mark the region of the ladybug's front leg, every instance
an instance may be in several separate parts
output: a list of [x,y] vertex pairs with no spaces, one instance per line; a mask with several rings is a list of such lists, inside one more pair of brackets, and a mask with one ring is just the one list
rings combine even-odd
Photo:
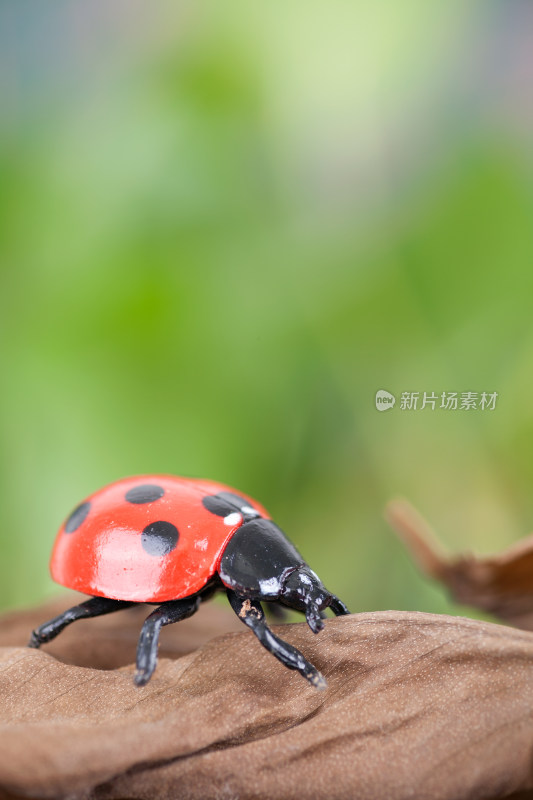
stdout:
[[309,662],[305,658],[299,650],[281,639],[272,632],[266,624],[264,612],[259,602],[240,596],[228,587],[227,594],[230,604],[240,620],[252,630],[263,646],[288,668],[296,670],[316,688],[321,689],[326,688],[326,681],[320,672]]
[[134,681],[137,686],[144,686],[150,679],[156,667],[159,637],[161,627],[180,621],[194,614],[198,609],[200,602],[199,595],[178,600],[165,602],[149,615],[145,621],[138,641],[136,665],[136,670]]
[[329,606],[336,616],[349,615],[350,612],[346,605],[335,595],[331,595],[331,602]]

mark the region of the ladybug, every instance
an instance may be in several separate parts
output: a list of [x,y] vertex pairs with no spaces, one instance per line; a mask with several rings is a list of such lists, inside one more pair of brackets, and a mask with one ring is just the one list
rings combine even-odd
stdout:
[[46,623],[33,632],[28,646],[36,648],[55,638],[66,626],[79,619],[100,616],[141,603],[160,604],[144,621],[138,644],[134,682],[141,687],[150,680],[157,663],[158,640],[161,627],[189,617],[197,611],[201,602],[218,590],[225,590],[231,606],[241,621],[251,629],[262,645],[287,667],[296,670],[316,688],[325,688],[323,675],[295,648],[281,639],[267,626],[261,602],[276,603],[303,612],[312,631],[317,634],[322,628],[325,608],[330,607],[337,616],[350,613],[344,603],[326,589],[282,531],[258,502],[228,486],[210,481],[163,475],[145,475],[119,480],[94,493],[75,508],[59,530],[52,553],[50,566],[52,576],[58,583],[92,597]]

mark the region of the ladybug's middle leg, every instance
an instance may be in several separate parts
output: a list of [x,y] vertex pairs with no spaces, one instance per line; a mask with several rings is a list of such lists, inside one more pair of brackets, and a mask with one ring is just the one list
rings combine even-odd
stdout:
[[309,662],[305,658],[301,652],[274,634],[267,625],[262,607],[258,601],[245,598],[228,588],[227,594],[230,604],[240,620],[252,630],[263,646],[288,668],[296,670],[312,684],[315,688],[322,689],[326,688],[326,682],[321,673]]
[[76,620],[104,615],[116,611],[135,605],[135,603],[102,597],[94,597],[82,603],[67,610],[60,615],[45,623],[33,631],[28,646],[34,648],[39,648],[41,644],[51,641],[67,626]]
[[137,649],[136,670],[134,681],[137,686],[144,686],[150,679],[156,667],[159,636],[161,627],[180,621],[194,614],[198,609],[201,598],[197,596],[165,602],[149,615],[144,622],[139,639]]

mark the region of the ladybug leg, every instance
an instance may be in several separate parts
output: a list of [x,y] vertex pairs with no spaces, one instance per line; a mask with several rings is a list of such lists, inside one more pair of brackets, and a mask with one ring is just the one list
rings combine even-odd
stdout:
[[66,627],[76,620],[100,616],[135,605],[135,603],[131,602],[116,600],[103,597],[94,597],[89,600],[71,608],[49,621],[45,623],[33,631],[28,646],[34,648],[39,648],[41,644],[51,641]]
[[351,614],[346,605],[335,595],[331,595],[332,599],[329,607],[330,607],[336,616],[347,615]]
[[134,681],[137,686],[144,686],[150,679],[156,667],[159,637],[160,631],[163,626],[180,621],[194,614],[198,609],[201,597],[195,596],[188,598],[164,603],[149,615],[144,622],[138,642],[136,664],[136,670]]
[[291,645],[281,639],[270,630],[266,623],[264,613],[260,603],[256,600],[251,600],[238,595],[232,590],[228,588],[227,595],[231,606],[241,621],[249,627],[257,637],[262,645],[287,667],[296,670],[312,684],[317,689],[326,689],[326,681],[319,671],[309,662],[305,659],[301,652]]

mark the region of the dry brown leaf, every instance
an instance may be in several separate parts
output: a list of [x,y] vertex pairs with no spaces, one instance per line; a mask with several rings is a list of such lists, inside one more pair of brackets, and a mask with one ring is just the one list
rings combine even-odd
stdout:
[[[166,800],[242,800],[246,798],[360,800],[498,798],[533,789],[531,754],[533,746],[533,635],[498,625],[465,619],[416,613],[369,613],[328,620],[323,631],[315,637],[303,623],[275,628],[306,654],[327,677],[329,689],[319,693],[263,650],[250,632],[224,634],[172,660],[163,657],[151,682],[141,690],[132,685],[133,666],[104,670],[63,663],[47,652],[7,646],[0,647],[0,787],[4,798],[20,796],[99,800],[134,798]],[[59,636],[71,638],[65,661],[85,661],[89,637],[107,639],[104,662],[123,665],[143,615],[136,610],[77,623]],[[172,627],[172,643],[189,624],[191,641],[238,622],[210,603],[197,618]],[[0,626],[0,645],[27,637],[30,628],[47,616],[43,609],[6,617]],[[201,632],[193,632],[196,619]]]
[[454,599],[460,603],[487,611],[507,622],[527,630],[533,630],[533,534],[527,537],[499,554],[487,557],[476,557],[470,554],[451,556],[446,554],[429,525],[409,502],[398,498],[387,505],[386,518],[400,537],[417,564],[424,573],[446,585]]

